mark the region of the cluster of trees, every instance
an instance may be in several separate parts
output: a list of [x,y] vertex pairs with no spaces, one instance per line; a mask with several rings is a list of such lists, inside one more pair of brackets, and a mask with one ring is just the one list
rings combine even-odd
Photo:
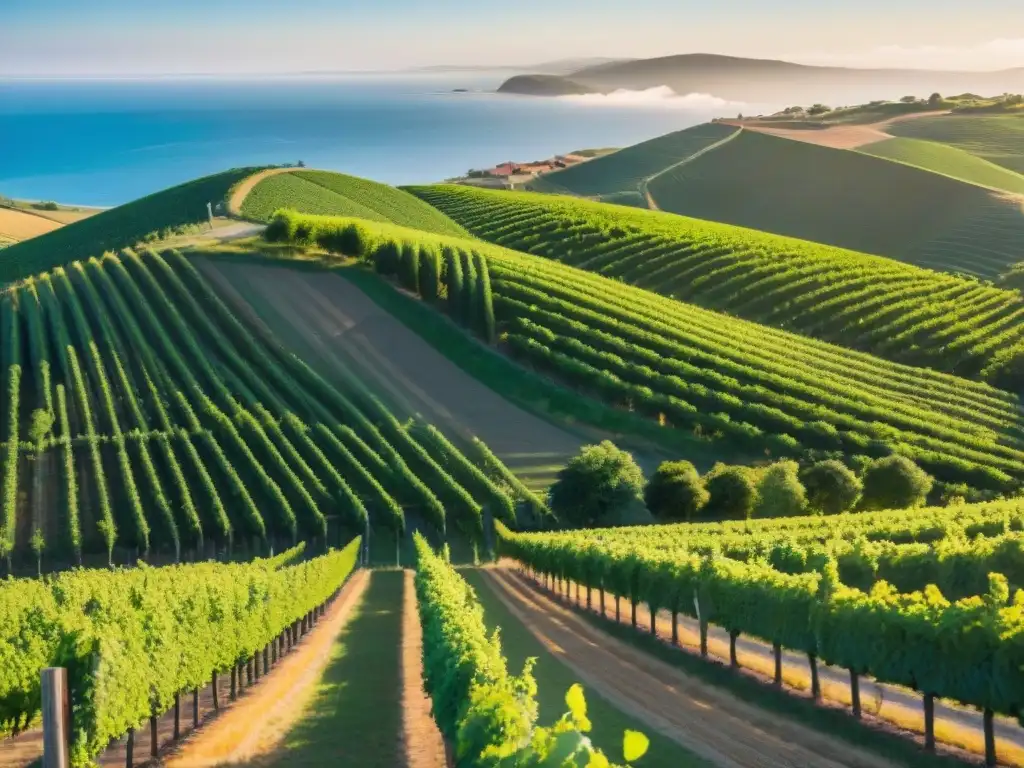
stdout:
[[702,477],[690,461],[664,461],[647,480],[632,455],[607,441],[586,447],[567,464],[550,490],[550,506],[561,522],[572,527],[596,527],[617,523],[631,506],[642,502],[656,519],[667,522],[695,520],[699,518],[732,519],[783,517],[807,514],[837,514],[851,510],[899,509],[923,505],[933,486],[933,479],[910,459],[897,455],[863,462],[859,474],[837,460],[831,459],[802,465],[788,459],[763,467],[717,464]]

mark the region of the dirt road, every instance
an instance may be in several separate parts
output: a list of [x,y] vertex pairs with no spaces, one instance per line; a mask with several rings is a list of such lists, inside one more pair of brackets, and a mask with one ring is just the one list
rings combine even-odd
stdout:
[[[865,713],[909,731],[923,733],[923,699],[913,690],[882,684],[862,675],[860,682],[862,705]],[[949,746],[977,754],[983,754],[982,718],[979,712],[936,700],[936,740]],[[771,646],[754,638],[740,636],[737,641],[737,657],[743,672],[766,681],[773,677],[774,658]],[[1002,762],[1024,766],[1024,730],[1011,719],[999,717],[995,721],[997,752]],[[833,706],[849,707],[850,699],[848,671],[818,662],[818,668],[824,699]],[[783,651],[783,678],[788,690],[795,695],[810,697],[810,676],[808,662],[803,654]],[[726,631],[712,625],[709,629],[708,648],[711,657],[727,664],[729,656],[729,637]],[[680,616],[678,620],[680,646],[694,653],[699,652],[699,627],[695,620]],[[661,610],[657,615],[657,636],[666,643],[671,643],[671,613]],[[637,626],[644,632],[650,625],[650,613],[644,604],[637,606]],[[615,621],[615,599],[607,594],[604,618]],[[621,624],[630,623],[628,601],[622,599]],[[591,592],[591,604],[595,612],[600,613],[598,589]],[[545,591],[542,586],[521,575],[533,589]],[[587,587],[580,587],[581,604],[587,603]],[[570,594],[575,596],[575,584],[569,583]]]
[[254,174],[246,178],[231,191],[231,195],[227,202],[227,207],[228,213],[232,216],[241,216],[241,208],[245,199],[255,186],[268,177],[282,173],[294,171],[300,169],[292,168],[272,168]]
[[369,388],[388,401],[400,413],[420,415],[455,439],[478,436],[515,472],[529,482],[551,477],[587,440],[564,431],[510,403],[458,367],[344,278],[333,273],[300,271],[282,267],[212,261],[195,261],[237,311],[266,325],[288,347],[327,378],[337,377],[342,369],[355,373]]
[[854,149],[893,138],[886,129],[894,123],[921,118],[948,114],[948,110],[939,110],[901,115],[879,122],[868,124],[831,125],[825,128],[797,129],[774,127],[769,123],[755,123],[747,122],[741,123],[745,129],[837,149]]
[[760,708],[746,704],[728,692],[718,689],[601,632],[566,608],[527,586],[526,582],[504,568],[487,569],[488,585],[546,647],[603,697],[691,751],[724,768],[752,768],[788,766],[795,768],[890,768],[895,763]]

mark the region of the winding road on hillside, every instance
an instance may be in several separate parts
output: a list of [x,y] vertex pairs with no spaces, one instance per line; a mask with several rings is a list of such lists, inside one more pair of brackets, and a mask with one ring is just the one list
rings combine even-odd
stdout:
[[235,309],[251,321],[256,321],[327,378],[337,377],[342,369],[355,373],[368,387],[405,415],[420,414],[451,437],[464,440],[477,435],[527,484],[544,484],[588,439],[567,432],[510,403],[456,365],[340,275],[322,271],[314,272],[219,259],[210,261],[200,259],[196,262]]

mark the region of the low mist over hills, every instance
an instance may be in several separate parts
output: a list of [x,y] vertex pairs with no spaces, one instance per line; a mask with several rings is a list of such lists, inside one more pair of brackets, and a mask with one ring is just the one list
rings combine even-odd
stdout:
[[658,58],[612,62],[588,66],[562,76],[547,74],[524,74],[510,78],[499,88],[499,92],[546,96],[609,92],[620,89],[637,90],[668,86],[680,94],[701,92],[736,101],[767,102],[818,100],[862,101],[869,91],[872,98],[897,98],[902,95],[935,91],[954,93],[976,91],[991,93],[1018,92],[1024,88],[1024,68],[990,72],[961,72],[918,70],[869,69],[811,66],[776,60],[753,59],[707,54],[686,54]]

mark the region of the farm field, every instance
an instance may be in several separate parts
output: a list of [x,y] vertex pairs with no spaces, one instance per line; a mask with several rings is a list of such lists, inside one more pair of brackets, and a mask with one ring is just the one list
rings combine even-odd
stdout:
[[[951,509],[911,511],[845,516],[837,521],[808,518],[716,525],[702,524],[543,534],[516,534],[501,529],[502,553],[534,569],[546,584],[567,579],[605,590],[602,606],[622,595],[627,613],[639,602],[669,618],[662,626],[676,645],[676,615],[700,621],[700,636],[712,625],[727,630],[731,657],[741,636],[771,645],[779,660],[783,649],[812,658],[812,677],[821,662],[887,683],[913,686],[925,695],[925,713],[940,698],[988,710],[983,720],[974,713],[939,707],[939,720],[946,719],[952,736],[978,751],[979,744],[991,757],[1000,742],[1006,754],[1020,760],[1024,734],[1012,721],[994,721],[993,712],[1016,715],[1019,695],[1004,674],[1003,659],[1015,656],[1010,638],[1020,632],[1022,618],[1017,593],[1020,575],[1021,504],[1012,501]],[[885,550],[872,575],[835,565],[835,560],[808,554],[825,552],[830,544],[866,536]],[[956,519],[978,537],[969,544],[946,538],[943,521]],[[871,644],[878,622],[907,627],[888,642]],[[984,625],[988,640],[975,635],[976,658],[955,639]],[[990,545],[1012,540],[1012,557],[994,556]],[[985,739],[963,739],[965,728],[986,730]],[[862,704],[856,688],[850,688],[855,716]],[[957,664],[970,671],[965,679],[954,673]],[[905,655],[896,650],[903,644],[917,652]],[[913,700],[917,695],[906,691],[894,697]],[[781,684],[783,665],[776,665],[775,678]],[[558,591],[570,594],[564,584],[554,584]],[[912,538],[929,544],[899,543]],[[710,550],[722,542],[721,554]]]
[[305,213],[350,216],[393,223],[437,233],[457,236],[466,234],[463,229],[437,210],[405,192],[385,184],[334,172],[307,170],[293,170],[269,174],[246,193],[240,203],[242,216],[259,221],[268,221],[276,210],[283,207],[295,209]]
[[585,197],[604,198],[618,194],[637,191],[641,184],[650,177],[679,162],[733,135],[738,128],[716,123],[706,123],[647,141],[571,167],[542,175],[530,183],[530,188],[542,192],[568,193]]
[[683,215],[713,220],[881,255],[932,268],[992,278],[1016,261],[1024,242],[1024,214],[1018,201],[1009,201],[986,190],[922,170],[876,158],[747,131],[730,142],[653,180],[648,188],[659,209]]
[[231,262],[230,257],[198,261],[201,270],[240,314],[264,326],[279,342],[307,361],[330,383],[353,373],[383,398],[400,418],[418,415],[462,443],[478,437],[531,488],[544,489],[568,458],[576,454],[586,438],[562,430],[512,405],[464,372],[372,300],[340,272],[334,273],[295,270],[285,267]]
[[1024,301],[1019,293],[877,257],[722,224],[648,211],[635,211],[573,198],[525,193],[505,193],[441,185],[413,189],[485,241],[566,263],[683,301],[902,362],[997,381],[1012,388],[1020,385],[996,371],[1020,351],[1024,333]]
[[892,138],[862,147],[860,151],[865,154],[905,163],[975,184],[1017,195],[1024,195],[1024,176],[956,147],[932,141],[904,138]]
[[[656,759],[656,740],[647,758],[651,765],[732,765],[751,766],[765,764],[775,765],[880,767],[894,765],[888,759],[801,725],[797,720],[773,714],[769,709],[752,706],[730,692],[701,681],[596,629],[564,606],[529,586],[508,568],[492,568],[467,577],[480,593],[486,616],[502,627],[503,646],[510,661],[524,654],[549,653],[589,689],[606,698],[613,710],[617,707],[639,718],[641,728],[655,726],[660,734],[697,757],[687,761],[668,753],[664,762]],[[547,681],[544,668],[539,664],[536,672],[540,686]],[[599,730],[619,730],[609,724]]]
[[264,551],[276,543],[339,541],[346,530],[362,531],[367,523],[390,540],[405,531],[405,508],[415,509],[417,520],[436,534],[460,531],[472,541],[480,535],[484,505],[497,516],[514,515],[512,498],[483,474],[451,444],[439,444],[423,421],[402,425],[353,372],[337,365],[329,383],[291,353],[243,323],[219,298],[209,283],[180,253],[124,252],[63,267],[15,286],[2,296],[2,366],[5,390],[3,488],[0,548],[6,567],[81,562],[165,561],[220,553]]
[[953,115],[929,118],[893,125],[889,133],[898,137],[940,142],[963,150],[1020,174],[1024,174],[1024,114],[1012,115]]
[[[316,231],[323,242],[336,242],[344,228],[354,227],[346,237],[374,244],[363,255],[386,275],[396,267],[387,260],[395,251],[444,254],[450,276],[454,259],[484,260],[495,325],[488,333],[518,360],[568,383],[584,393],[693,434],[778,455],[798,455],[808,450],[881,455],[894,451],[911,457],[941,481],[994,491],[1015,489],[1021,481],[1022,432],[1020,402],[1015,395],[978,383],[892,363],[687,305],[543,258],[478,243],[431,236],[421,232],[361,221],[300,216],[293,223]],[[442,283],[442,296],[451,286]]]
[[0,207],[0,237],[10,242],[20,242],[53,231],[61,225],[45,217],[11,208]]
[[95,215],[9,248],[0,262],[0,285],[79,260],[100,256],[106,251],[115,251],[136,245],[141,241],[158,239],[174,233],[198,228],[208,221],[207,202],[215,206],[224,202],[232,186],[261,169],[253,168],[239,168],[197,179]]

